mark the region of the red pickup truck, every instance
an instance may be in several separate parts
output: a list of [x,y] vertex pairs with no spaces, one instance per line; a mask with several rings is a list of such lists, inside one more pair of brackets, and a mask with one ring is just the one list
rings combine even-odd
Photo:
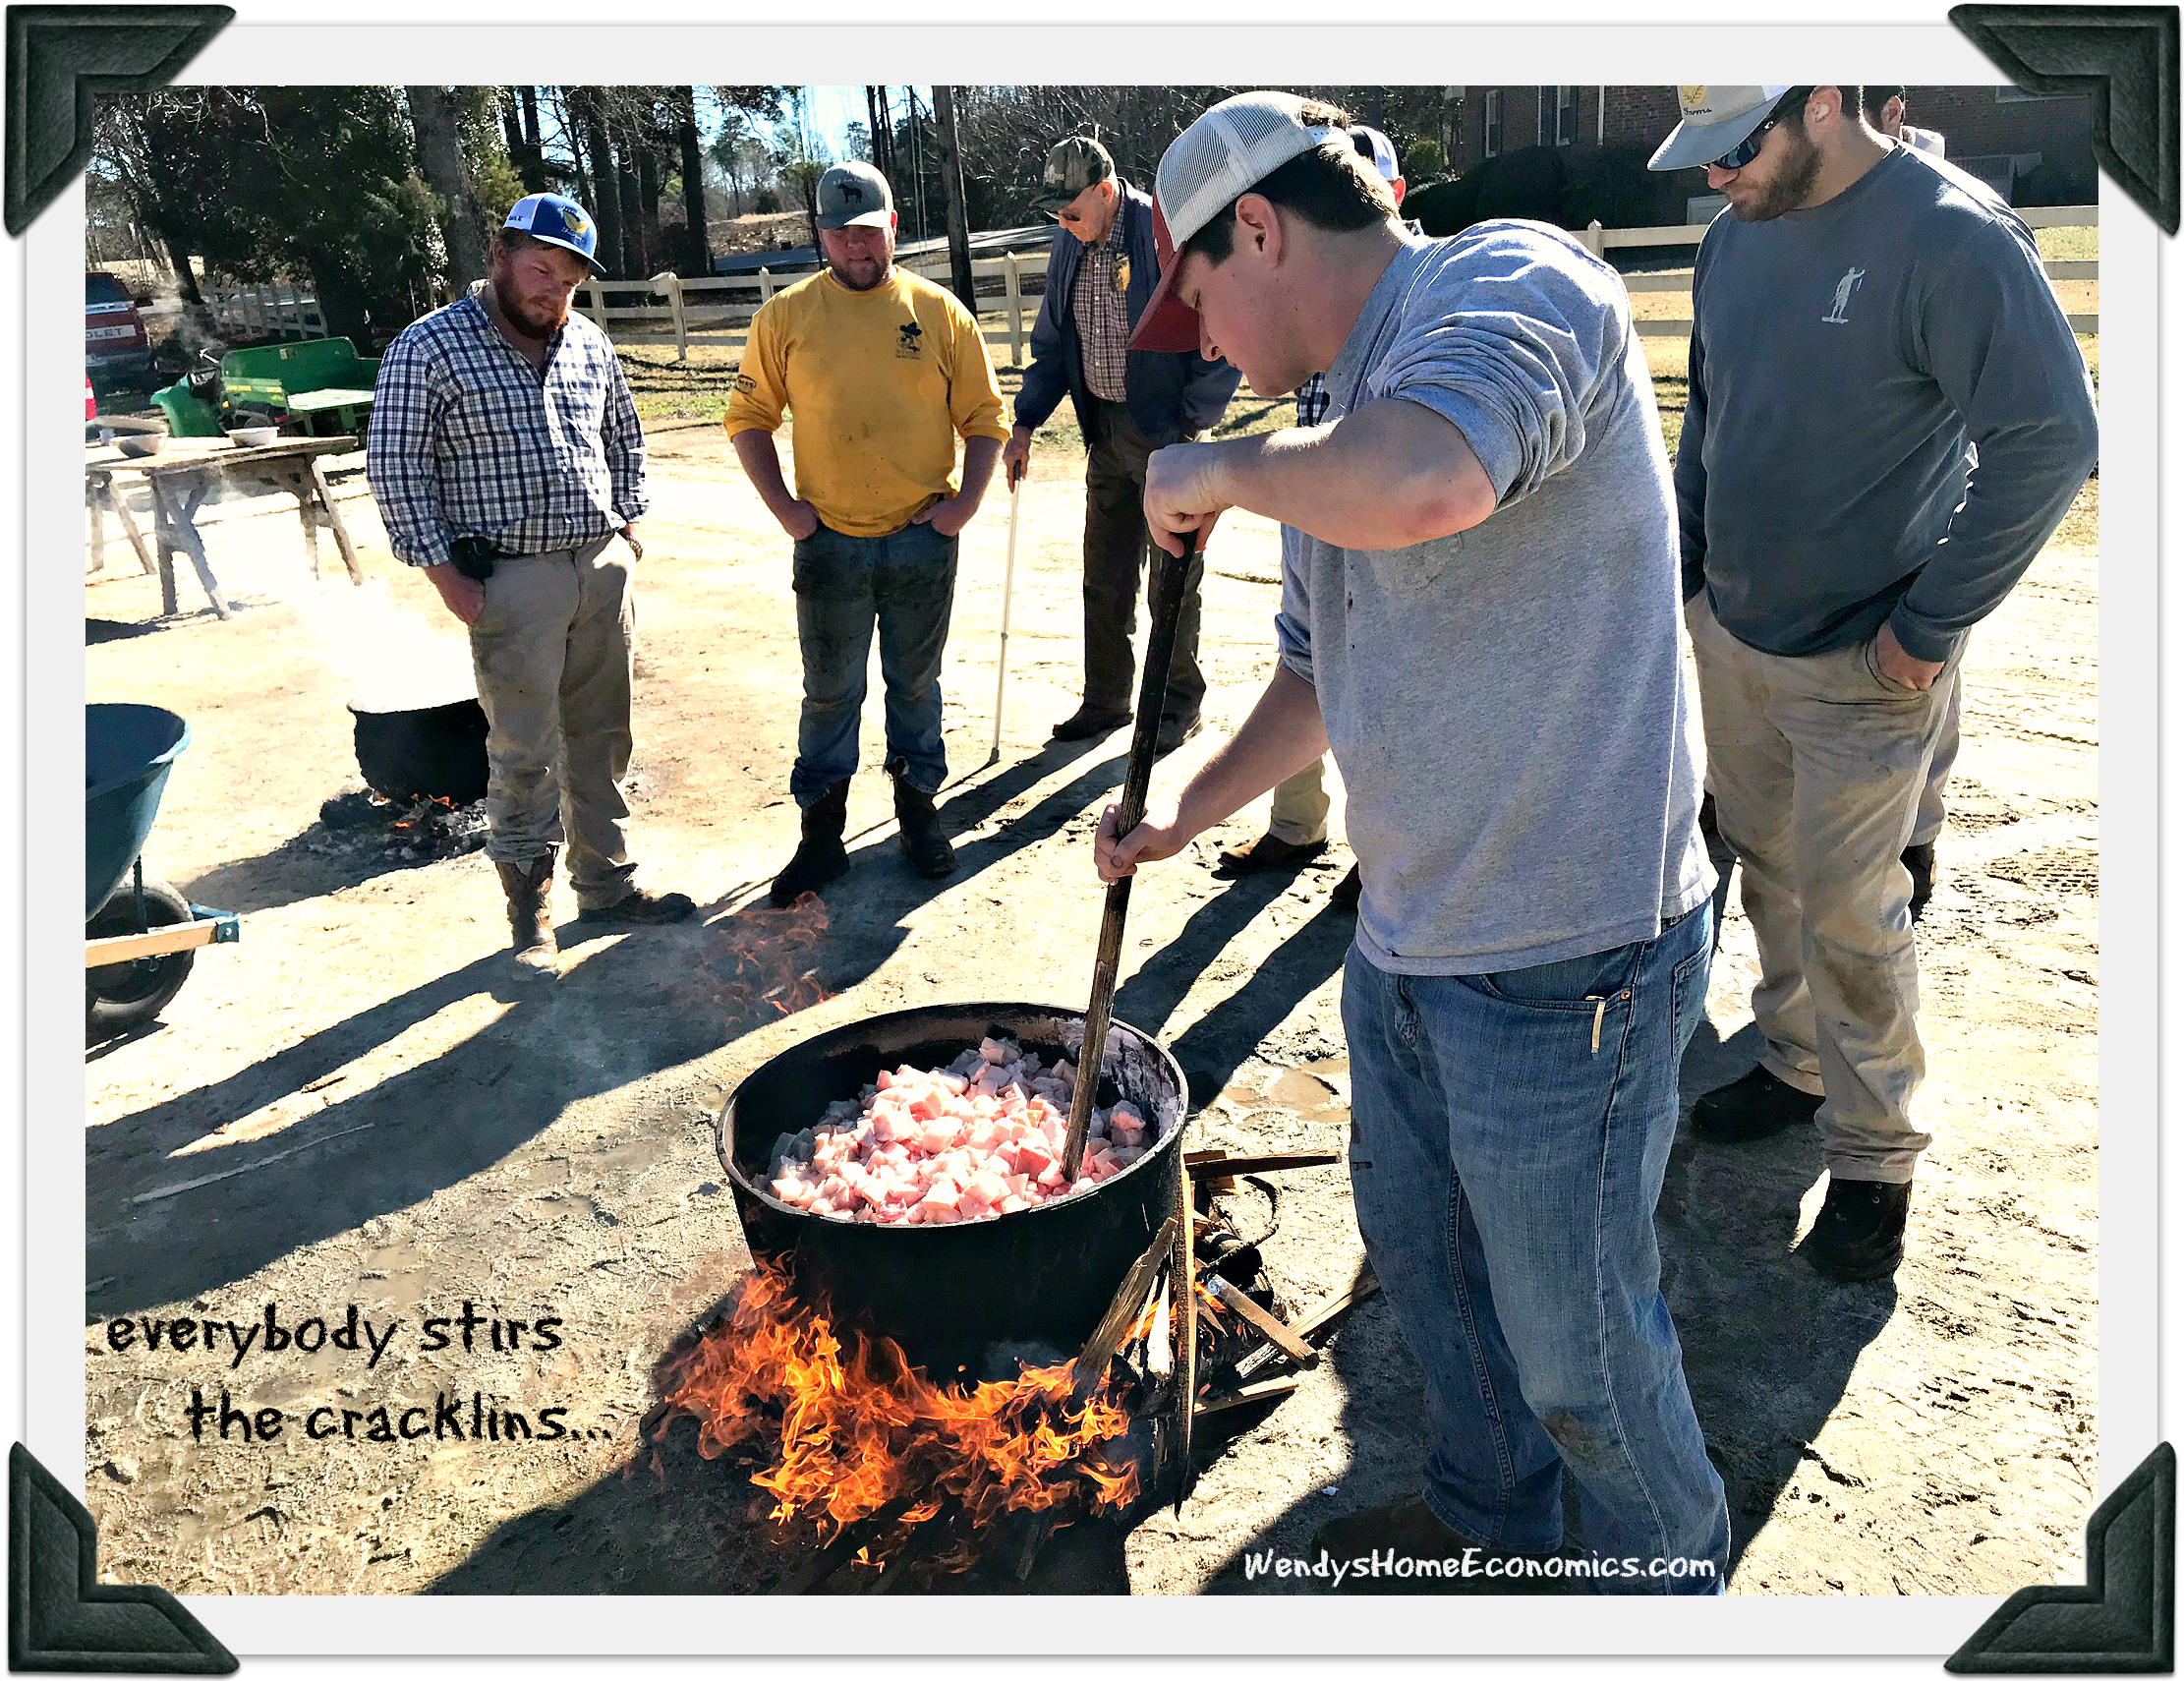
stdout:
[[113,380],[146,377],[151,372],[152,356],[144,324],[126,286],[113,274],[101,271],[86,272],[86,373],[94,379]]

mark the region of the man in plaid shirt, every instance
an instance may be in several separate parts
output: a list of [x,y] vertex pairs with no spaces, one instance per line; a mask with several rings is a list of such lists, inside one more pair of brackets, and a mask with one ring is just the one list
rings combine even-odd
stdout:
[[[1324,789],[1324,756],[1279,784],[1273,792],[1267,833],[1222,853],[1214,869],[1217,875],[1233,877],[1268,869],[1298,866],[1325,850],[1330,801]],[[1399,207],[1407,188],[1392,143],[1378,130],[1358,124],[1349,131],[1356,152],[1370,161],[1389,186]],[[1324,374],[1314,374],[1296,390],[1296,426],[1313,427],[1324,423],[1331,403]],[[1355,911],[1361,897],[1361,876],[1354,863],[1330,896],[1339,909]],[[1293,528],[1281,527],[1284,549],[1298,539]],[[1410,232],[1421,232],[1416,223],[1408,223]]]
[[[489,719],[488,850],[507,894],[513,948],[525,962],[551,967],[557,956],[548,899],[558,844],[566,838],[580,920],[626,924],[678,921],[696,908],[689,897],[636,888],[622,825],[628,813],[619,788],[631,756],[632,561],[641,557],[645,448],[636,411],[610,341],[595,324],[568,312],[574,291],[598,266],[594,223],[575,202],[544,193],[520,200],[493,240],[489,276],[457,301],[410,325],[389,345],[376,380],[367,477],[398,558],[424,569],[451,612],[470,628],[479,696]],[[628,559],[608,550],[617,533],[628,545]]]
[[[1062,740],[1088,739],[1127,724],[1132,717],[1136,604],[1149,547],[1142,506],[1147,459],[1160,446],[1196,437],[1220,419],[1240,379],[1235,369],[1188,352],[1133,352],[1127,341],[1159,279],[1152,201],[1117,176],[1112,156],[1096,139],[1072,136],[1051,148],[1037,204],[1057,217],[1042,301],[1003,460],[1012,485],[1028,467],[1030,439],[1067,396],[1088,448],[1083,552],[1084,681],[1082,706],[1051,731]],[[1194,552],[1187,558],[1174,659],[1163,701],[1155,750],[1167,754],[1198,730],[1206,682],[1197,661],[1204,557]]]

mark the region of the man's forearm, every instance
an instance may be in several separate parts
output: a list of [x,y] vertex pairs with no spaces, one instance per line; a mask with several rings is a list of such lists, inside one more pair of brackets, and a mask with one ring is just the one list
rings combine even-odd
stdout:
[[1181,827],[1193,836],[1221,822],[1315,761],[1328,749],[1315,687],[1286,667],[1278,667],[1269,685],[1236,733],[1200,768],[1178,796],[1178,814]]
[[998,462],[1003,445],[1002,440],[988,436],[975,436],[965,440],[962,469],[961,496],[973,502],[982,498]]
[[778,519],[796,499],[784,482],[774,435],[755,428],[735,434],[730,441],[747,477],[769,510]]
[[1198,447],[1215,450],[1214,478],[1222,499],[1346,549],[1388,550],[1404,548],[1467,529],[1489,517],[1496,503],[1492,483],[1456,427],[1418,404],[1392,399],[1365,406],[1336,425],[1289,429]]

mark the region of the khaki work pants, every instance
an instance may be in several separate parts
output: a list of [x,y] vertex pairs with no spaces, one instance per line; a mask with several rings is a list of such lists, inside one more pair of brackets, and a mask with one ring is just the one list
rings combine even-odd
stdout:
[[1909,913],[1910,876],[1903,863],[1936,745],[1953,714],[1962,646],[1929,689],[1913,692],[1880,675],[1869,642],[1800,658],[1766,655],[1721,628],[1702,591],[1685,608],[1697,667],[1708,766],[1719,832],[1741,861],[1742,902],[1754,929],[1762,971],[1752,1006],[1763,1042],[1761,1064],[1787,1084],[1824,1099],[1817,1116],[1824,1164],[1835,1178],[1904,1184],[1930,1137],[1913,1128],[1908,1110],[1925,1066],[1917,1026],[1917,954]]
[[1325,840],[1331,802],[1324,788],[1325,754],[1278,784],[1273,792],[1268,833],[1276,840],[1292,845],[1311,844]]
[[[1142,507],[1151,443],[1132,420],[1126,405],[1091,398],[1086,420],[1100,435],[1088,437],[1083,589],[1085,668],[1083,704],[1098,711],[1130,712],[1135,708],[1133,636],[1140,588],[1150,589],[1147,562],[1150,543]],[[1199,718],[1207,683],[1197,661],[1204,557],[1194,550],[1186,561],[1175,651],[1160,714],[1165,722],[1187,722]]]
[[634,613],[627,552],[609,536],[571,551],[496,559],[471,638],[479,696],[489,721],[488,856],[498,863],[532,861],[566,840],[569,872],[580,909],[606,908],[628,896],[635,867],[628,856],[623,825],[629,813],[619,785],[629,766]]

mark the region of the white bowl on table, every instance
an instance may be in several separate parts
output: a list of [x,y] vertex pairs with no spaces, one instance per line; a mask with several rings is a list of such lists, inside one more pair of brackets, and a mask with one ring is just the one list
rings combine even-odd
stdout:
[[237,447],[250,448],[264,447],[275,443],[280,435],[277,426],[236,428],[228,433],[229,439]]

